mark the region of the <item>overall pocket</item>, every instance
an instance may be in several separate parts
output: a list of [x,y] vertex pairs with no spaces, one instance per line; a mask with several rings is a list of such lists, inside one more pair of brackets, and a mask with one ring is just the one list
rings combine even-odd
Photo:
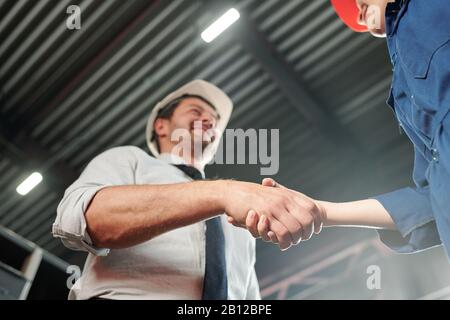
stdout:
[[399,22],[396,34],[396,47],[398,56],[401,62],[415,79],[423,79],[427,78],[431,62],[436,53],[450,42],[450,2],[447,0],[434,0],[432,5],[427,1],[409,1],[407,9]]
[[435,0],[432,7],[427,1],[409,1],[407,9],[399,22],[395,42],[399,64],[403,72],[403,78],[411,109],[409,110],[410,120],[414,128],[421,135],[432,141],[441,122],[450,107],[450,2],[446,0]]

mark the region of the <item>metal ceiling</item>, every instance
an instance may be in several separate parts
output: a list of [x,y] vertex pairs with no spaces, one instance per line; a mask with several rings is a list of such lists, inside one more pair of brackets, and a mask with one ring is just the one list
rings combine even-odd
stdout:
[[[71,255],[50,233],[56,207],[64,190],[95,155],[113,146],[136,145],[145,149],[144,129],[148,114],[158,99],[189,80],[200,78],[213,82],[225,90],[236,104],[229,128],[280,128],[280,171],[276,178],[282,183],[316,197],[333,200],[350,200],[388,191],[411,183],[412,152],[406,137],[399,134],[393,115],[385,103],[390,85],[391,70],[384,41],[347,30],[335,15],[327,0],[249,0],[235,1],[179,0],[168,1],[120,0],[0,0],[0,219],[0,223],[57,255],[70,259]],[[321,240],[312,240],[302,248],[296,248],[283,255],[267,244],[258,243],[258,271],[262,278],[276,269],[265,264],[275,254],[281,264],[313,251],[337,236],[342,249],[357,239],[373,237],[372,232],[358,232],[353,236],[341,231],[328,231]],[[199,35],[204,28],[230,6],[237,7],[242,16],[239,22],[210,45],[203,43]],[[261,179],[257,166],[215,165],[208,169],[210,176],[229,177],[257,182]],[[41,170],[45,182],[24,198],[18,195],[14,188],[32,170]],[[82,26],[80,30],[68,30],[65,23],[67,6],[80,5]]]

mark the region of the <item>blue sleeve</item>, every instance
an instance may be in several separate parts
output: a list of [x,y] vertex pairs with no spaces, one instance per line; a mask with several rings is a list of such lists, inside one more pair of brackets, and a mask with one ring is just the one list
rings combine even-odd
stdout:
[[405,188],[389,193],[377,196],[372,198],[379,201],[390,214],[396,226],[398,231],[382,230],[378,231],[381,241],[396,252],[401,253],[411,253],[427,249],[441,244],[434,218],[430,198],[428,184],[425,177],[425,172],[428,164],[419,151],[415,150],[415,160],[413,176],[416,188]]

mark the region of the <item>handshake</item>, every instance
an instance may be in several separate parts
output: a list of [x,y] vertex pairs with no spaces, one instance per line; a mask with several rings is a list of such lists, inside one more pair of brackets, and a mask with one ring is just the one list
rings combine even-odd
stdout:
[[281,250],[286,250],[291,246],[310,239],[314,233],[319,235],[326,217],[325,209],[319,201],[314,200],[301,193],[289,189],[279,184],[272,179],[264,179],[261,185],[250,183],[232,181],[228,181],[224,194],[224,208],[228,218],[228,222],[237,227],[245,228],[256,238],[262,238],[264,241],[278,244]]

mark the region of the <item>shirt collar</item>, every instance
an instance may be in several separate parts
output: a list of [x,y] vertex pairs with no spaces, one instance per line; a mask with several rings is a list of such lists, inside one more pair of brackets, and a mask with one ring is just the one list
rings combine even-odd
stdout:
[[392,35],[395,31],[399,21],[405,10],[407,5],[410,0],[396,0],[393,2],[391,2],[387,4],[385,16],[386,16],[386,33],[388,37]]
[[[158,159],[167,163],[174,165],[181,165],[179,164],[186,165],[192,165],[187,163],[183,158],[173,154],[169,153],[163,153],[157,156]],[[197,169],[202,173],[203,177],[205,177],[204,169],[203,167],[195,166],[193,166]]]

